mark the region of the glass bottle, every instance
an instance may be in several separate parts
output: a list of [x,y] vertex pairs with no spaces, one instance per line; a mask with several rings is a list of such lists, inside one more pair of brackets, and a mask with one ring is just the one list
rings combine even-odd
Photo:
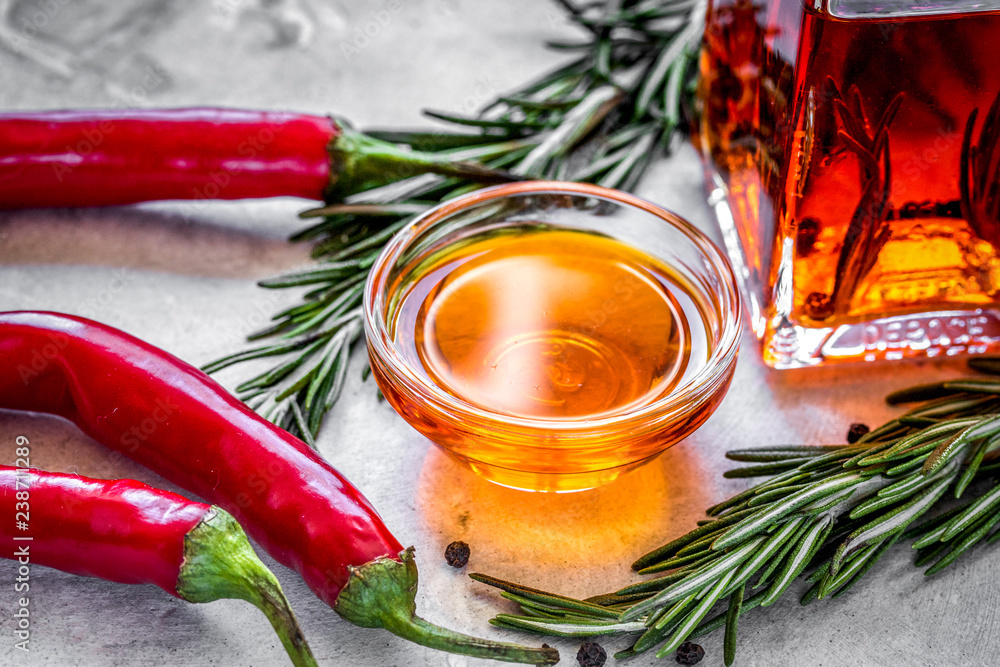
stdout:
[[1000,59],[1000,0],[963,0],[918,4],[913,0],[710,0],[700,70],[696,140],[704,159],[710,201],[723,228],[728,250],[743,280],[756,333],[762,339],[765,362],[779,368],[809,366],[832,361],[890,359],[1000,351]]

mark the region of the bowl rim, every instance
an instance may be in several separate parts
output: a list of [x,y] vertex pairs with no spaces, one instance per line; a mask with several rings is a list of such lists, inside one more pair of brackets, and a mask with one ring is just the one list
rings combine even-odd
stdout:
[[[656,420],[682,410],[686,404],[697,405],[701,396],[725,389],[729,382],[722,382],[731,374],[739,349],[744,311],[734,271],[727,257],[707,235],[677,213],[629,193],[587,183],[540,181],[521,181],[484,188],[443,203],[421,214],[395,234],[385,246],[370,269],[363,291],[363,316],[368,348],[387,368],[396,384],[402,383],[409,392],[446,408],[451,415],[462,414],[512,427],[569,433],[595,431],[639,421]],[[593,419],[557,419],[529,418],[492,410],[465,400],[443,389],[417,372],[398,354],[383,315],[385,303],[382,296],[389,271],[411,242],[429,227],[467,208],[497,199],[531,194],[575,195],[602,199],[632,207],[655,216],[679,229],[693,242],[726,289],[718,295],[721,335],[706,364],[686,382],[659,399],[635,410]]]

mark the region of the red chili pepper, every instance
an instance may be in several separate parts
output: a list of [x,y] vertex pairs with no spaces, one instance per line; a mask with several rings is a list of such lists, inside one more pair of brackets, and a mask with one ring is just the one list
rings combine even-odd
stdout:
[[52,313],[20,312],[0,314],[0,407],[57,414],[71,420],[95,440],[156,471],[174,483],[230,511],[256,541],[278,561],[298,571],[310,588],[349,622],[365,627],[381,627],[419,644],[457,653],[530,664],[552,664],[559,660],[555,648],[536,649],[481,640],[438,628],[415,616],[416,568],[410,548],[404,552],[367,500],[349,482],[303,442],[255,414],[200,370],[132,336],[90,320]]
[[3,557],[25,563],[44,565],[70,573],[130,584],[152,583],[175,596],[190,602],[208,602],[220,599],[244,599],[263,610],[276,631],[295,666],[313,667],[317,664],[276,578],[255,554],[238,522],[226,511],[132,480],[98,480],[72,475],[0,466],[0,507],[5,517],[25,516],[30,532],[17,531],[13,520],[0,521],[0,539],[4,543]]
[[346,128],[333,118],[293,113],[212,108],[183,109],[51,111],[0,114],[0,208],[120,205],[151,200],[230,199],[294,196],[331,201],[400,179],[429,172],[487,181],[510,180],[506,174],[470,163],[450,161],[428,153],[409,151]]

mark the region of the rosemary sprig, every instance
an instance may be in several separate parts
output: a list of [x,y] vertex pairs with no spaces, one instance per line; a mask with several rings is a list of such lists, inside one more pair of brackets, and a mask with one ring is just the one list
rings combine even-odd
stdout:
[[[459,126],[463,131],[372,131],[367,134],[445,158],[468,161],[511,172],[522,177],[585,181],[631,191],[655,157],[665,152],[675,131],[681,126],[682,104],[690,95],[695,57],[705,20],[703,0],[619,0],[580,6],[561,0],[570,17],[588,36],[578,43],[550,45],[574,54],[569,63],[487,105],[477,116],[469,118],[433,111],[427,115]],[[204,370],[211,372],[254,359],[275,358],[272,367],[236,388],[240,397],[272,421],[312,442],[325,416],[340,395],[352,350],[362,334],[361,313],[362,288],[368,272],[386,241],[421,212],[438,203],[480,186],[463,178],[426,175],[402,180],[302,214],[304,218],[321,218],[319,222],[297,233],[292,240],[313,242],[318,266],[260,282],[263,289],[309,288],[298,304],[274,315],[272,325],[248,337],[254,346],[209,364]]]
[[[564,637],[618,634],[634,635],[634,644],[615,657],[629,657],[657,648],[657,657],[665,657],[683,642],[725,625],[724,660],[728,666],[735,660],[737,620],[753,608],[773,604],[804,573],[810,586],[801,603],[841,595],[855,585],[898,540],[914,540],[918,565],[929,565],[926,575],[937,573],[979,543],[1000,540],[1000,482],[995,478],[1000,465],[1000,379],[966,378],[910,388],[888,396],[889,404],[922,403],[864,436],[856,444],[813,447],[788,446],[732,451],[726,455],[731,460],[756,464],[728,477],[765,476],[765,481],[707,510],[709,518],[691,532],[637,559],[632,568],[656,577],[583,601],[547,593],[474,573],[474,579],[509,592],[508,598],[521,603],[520,614],[498,614],[490,623],[507,628]],[[974,368],[997,374],[1000,358],[976,359]],[[965,501],[944,511],[949,496]],[[531,607],[517,598],[530,598]]]
[[1000,169],[1000,105],[1000,94],[998,94],[984,115],[977,141],[973,144],[973,135],[980,109],[973,109],[967,119],[961,149],[960,168],[961,216],[968,221],[980,239],[996,243],[1000,237],[1000,206],[995,195]]
[[845,234],[837,266],[835,284],[828,299],[818,294],[809,301],[810,316],[823,319],[835,314],[846,315],[850,309],[850,301],[857,292],[857,288],[875,266],[880,252],[889,239],[891,230],[886,220],[892,181],[888,130],[903,100],[903,93],[897,93],[873,127],[862,102],[858,88],[852,85],[844,95],[833,79],[828,76],[827,83],[833,93],[833,108],[844,127],[837,136],[857,157],[861,164],[863,190]]

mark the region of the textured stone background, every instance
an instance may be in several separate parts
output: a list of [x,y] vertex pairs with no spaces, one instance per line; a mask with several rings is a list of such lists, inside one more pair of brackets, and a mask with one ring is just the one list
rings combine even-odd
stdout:
[[[423,106],[465,112],[560,61],[541,44],[572,32],[555,5],[544,1],[417,0],[403,3],[306,0],[1,1],[0,107],[11,109],[102,106],[227,105],[338,113],[363,126],[418,126]],[[462,630],[498,636],[485,622],[500,606],[492,592],[445,566],[441,553],[451,539],[465,539],[474,548],[470,568],[579,596],[596,594],[635,580],[626,566],[635,556],[692,527],[704,507],[744,487],[721,479],[726,448],[771,444],[840,442],[851,421],[879,422],[890,414],[880,398],[892,388],[961,373],[959,363],[933,363],[780,373],[764,370],[748,336],[732,389],[719,411],[700,431],[654,463],[604,489],[561,497],[526,494],[491,486],[447,460],[392,412],[355,373],[319,441],[320,450],[368,495],[403,542],[416,545],[422,574],[420,610],[428,619]],[[197,365],[233,349],[291,296],[264,293],[254,280],[307,263],[307,248],[285,244],[304,202],[287,200],[203,205],[161,204],[102,210],[27,211],[0,214],[0,309],[48,309],[85,314],[140,336]],[[743,620],[738,663],[747,666],[996,664],[997,554],[983,548],[928,582],[910,563],[908,548],[897,548],[858,588],[839,599],[801,608],[793,595]],[[79,578],[40,567],[32,568],[32,651],[27,656],[13,650],[14,563],[0,560],[0,665],[285,664],[286,659],[263,616],[243,602],[188,605],[151,586],[132,587]],[[311,594],[292,572],[275,566],[321,663],[362,667],[485,664],[414,647],[388,634],[348,626]],[[33,461],[45,468],[170,485],[137,465],[110,464],[104,450],[59,420],[0,411],[0,462],[13,462],[15,436],[30,437]],[[701,194],[701,174],[693,150],[686,146],[651,171],[640,192],[716,234]],[[705,638],[706,664],[721,664],[721,633]],[[573,664],[578,641],[562,641],[563,664]],[[219,377],[230,388],[249,372],[240,367]],[[636,666],[658,663],[649,655],[632,661]],[[626,639],[605,643],[622,649]]]

